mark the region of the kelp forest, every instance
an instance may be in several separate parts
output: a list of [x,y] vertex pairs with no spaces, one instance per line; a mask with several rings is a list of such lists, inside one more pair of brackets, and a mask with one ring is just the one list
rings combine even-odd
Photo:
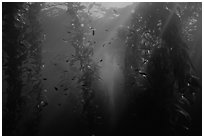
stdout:
[[195,2],[73,2],[2,2],[2,135],[7,136],[195,136],[202,135],[202,3]]

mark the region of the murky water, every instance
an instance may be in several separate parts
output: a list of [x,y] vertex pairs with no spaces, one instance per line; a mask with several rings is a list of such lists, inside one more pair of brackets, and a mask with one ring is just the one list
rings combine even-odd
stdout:
[[[73,128],[73,123],[79,119],[78,113],[79,115],[82,109],[80,106],[80,89],[76,88],[77,84],[69,79],[72,78],[79,73],[79,66],[75,65],[76,66],[72,67],[66,62],[67,58],[74,54],[75,50],[69,42],[69,39],[71,39],[71,35],[67,34],[67,29],[72,25],[70,21],[72,17],[65,14],[65,12],[60,15],[56,17],[46,17],[46,15],[42,15],[45,37],[46,35],[46,39],[43,44],[43,57],[42,61],[44,65],[42,73],[47,80],[43,82],[44,86],[46,98],[49,104],[42,113],[43,115],[41,133],[48,133],[50,127],[54,126],[62,126],[66,128],[68,127]],[[125,14],[124,18],[122,15],[119,19],[108,20],[106,16],[101,19],[98,19],[98,21],[91,21],[94,29],[95,29],[95,35],[90,37],[91,40],[96,42],[93,53],[94,53],[92,58],[95,63],[99,65],[99,75],[100,79],[96,82],[102,89],[101,94],[97,95],[104,95],[105,101],[107,101],[104,106],[107,108],[105,112],[110,112],[107,118],[111,127],[117,125],[116,123],[120,116],[120,114],[125,106],[125,96],[123,88],[124,80],[123,76],[124,56],[124,42],[120,41],[117,35],[117,32],[119,28],[126,25],[131,14],[131,12],[134,7],[133,5],[131,8],[121,14]],[[97,23],[101,21],[104,22],[102,27]],[[72,123],[63,123],[71,120],[74,122]],[[62,91],[66,87],[70,88],[66,91]],[[58,118],[64,118],[62,123]],[[105,28],[109,29],[107,33]],[[67,96],[63,95],[67,92]],[[52,113],[52,116],[48,115]],[[61,89],[61,85],[63,85]],[[57,88],[58,90],[54,89]]]

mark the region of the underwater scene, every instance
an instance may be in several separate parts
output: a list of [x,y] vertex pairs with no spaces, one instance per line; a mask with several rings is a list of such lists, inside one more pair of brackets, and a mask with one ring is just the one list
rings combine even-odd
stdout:
[[2,136],[9,136],[202,136],[202,2],[197,2],[2,2]]

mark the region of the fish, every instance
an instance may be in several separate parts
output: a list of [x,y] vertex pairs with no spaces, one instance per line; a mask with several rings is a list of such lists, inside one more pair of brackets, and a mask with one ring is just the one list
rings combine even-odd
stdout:
[[65,88],[64,91],[68,90],[68,88]]
[[58,91],[58,88],[56,87],[53,88],[57,91]]
[[117,14],[117,10],[113,9],[113,11],[116,15]]
[[62,40],[66,43],[69,42],[67,40],[63,38]]

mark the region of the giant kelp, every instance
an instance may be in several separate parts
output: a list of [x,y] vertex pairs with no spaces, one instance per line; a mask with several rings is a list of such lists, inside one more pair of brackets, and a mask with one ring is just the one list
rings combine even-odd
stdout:
[[[126,88],[131,93],[138,93],[138,91],[143,91],[140,98],[136,98],[135,103],[144,106],[134,106],[139,119],[141,117],[143,121],[140,125],[141,128],[149,126],[150,130],[147,133],[151,135],[187,135],[191,120],[189,111],[194,98],[200,87],[198,82],[200,81],[195,75],[195,71],[189,55],[189,42],[182,38],[182,34],[187,27],[183,24],[185,16],[182,19],[182,15],[186,15],[184,11],[181,14],[179,4],[175,3],[142,3],[137,6],[134,13],[133,13],[131,26],[129,30],[129,36],[127,37],[126,75],[126,82],[129,86],[131,83],[133,86]],[[194,15],[200,16],[200,11],[194,10]],[[195,7],[200,4],[194,3],[190,7]],[[138,58],[133,58],[133,56],[128,56],[136,54]],[[187,6],[191,5],[185,3]]]
[[[26,132],[30,134],[36,134],[36,125],[39,115],[37,109],[37,104],[40,103],[41,98],[40,97],[41,84],[40,80],[41,60],[41,49],[40,44],[42,40],[41,33],[40,24],[37,15],[40,10],[40,3],[11,3],[13,4],[4,3],[3,6],[3,53],[7,56],[3,56],[3,60],[5,73],[4,76],[6,76],[4,81],[9,85],[6,86],[4,95],[7,97],[2,100],[6,103],[3,106],[4,111],[3,114],[3,135],[22,135]],[[21,127],[25,125],[28,127]]]

